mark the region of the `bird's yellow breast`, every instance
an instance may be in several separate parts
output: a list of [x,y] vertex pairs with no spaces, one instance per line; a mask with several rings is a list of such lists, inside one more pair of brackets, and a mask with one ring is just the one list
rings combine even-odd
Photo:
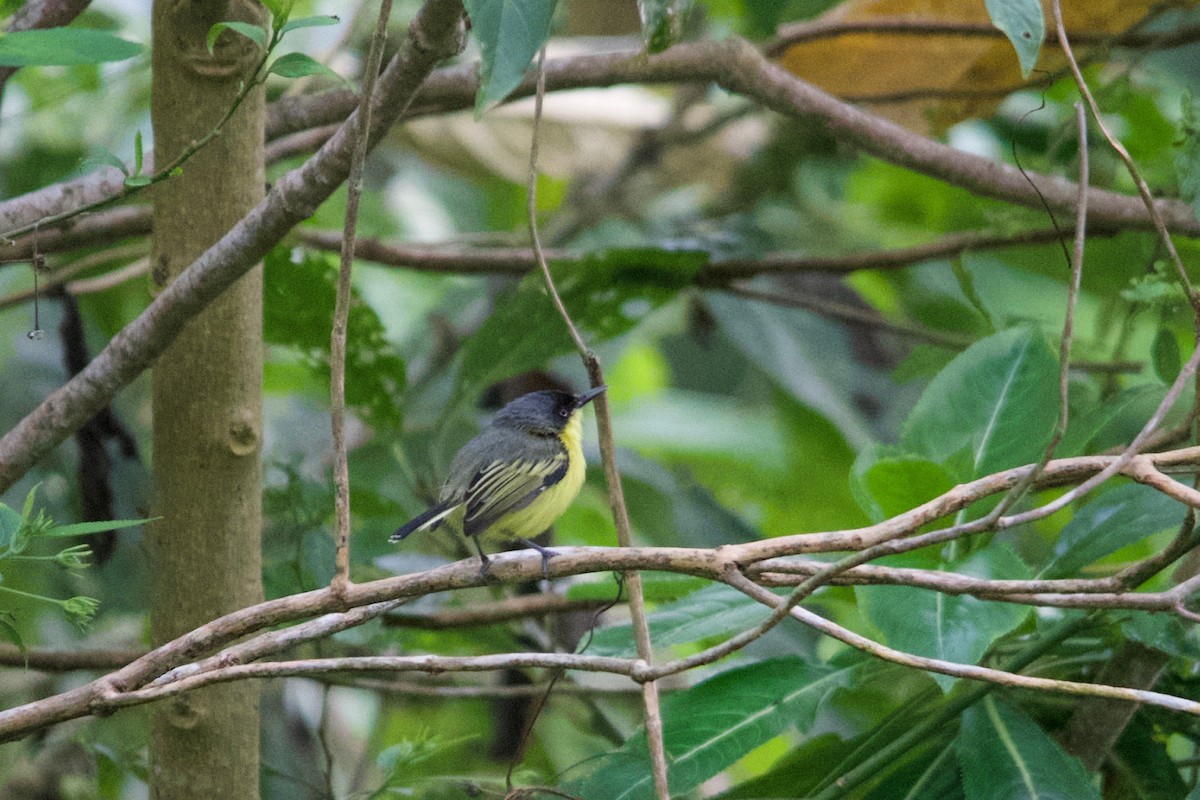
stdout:
[[559,436],[568,454],[568,468],[566,474],[559,482],[548,488],[528,506],[503,516],[480,535],[483,540],[508,541],[535,537],[551,527],[577,497],[585,478],[586,465],[581,446],[582,430],[582,411],[575,411]]

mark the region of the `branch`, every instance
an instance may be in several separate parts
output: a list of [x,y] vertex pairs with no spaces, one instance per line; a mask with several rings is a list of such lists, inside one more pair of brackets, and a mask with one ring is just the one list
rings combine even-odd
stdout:
[[[109,675],[59,695],[0,712],[0,741],[20,737],[47,726],[93,713],[93,705],[124,691],[136,690],[168,672],[253,633],[290,622],[431,593],[491,585],[487,582],[518,583],[536,580],[543,574],[540,553],[520,551],[495,555],[486,581],[473,558],[428,571],[350,586],[340,596],[328,588],[269,601],[234,611],[159,647]],[[929,522],[952,515],[980,499],[1011,489],[1030,469],[1023,466],[965,483],[914,509],[880,523],[853,530],[793,535],[714,548],[561,548],[547,566],[552,578],[596,572],[647,570],[665,571],[724,581],[743,568],[770,558],[808,553],[862,550],[875,544],[912,535]],[[1117,462],[1117,456],[1092,456],[1050,461],[1037,482],[1038,487],[1057,486],[1082,480]],[[1170,452],[1135,456],[1132,464],[1150,463],[1161,469],[1180,467],[1195,468],[1200,459],[1200,446]],[[1200,587],[1200,579],[1192,579],[1169,590],[1178,614],[1188,611],[1182,606]],[[635,671],[635,677],[653,679],[653,669],[642,662]],[[324,625],[341,624],[330,619],[300,631],[306,637]],[[253,649],[270,642],[282,645],[287,636],[286,632],[274,639],[260,639]]]
[[[763,49],[768,56],[777,57],[795,44],[858,34],[895,35],[920,37],[943,36],[963,38],[1003,39],[1006,35],[990,23],[979,23],[932,19],[916,19],[909,17],[876,17],[871,19],[849,20],[814,20],[779,26],[775,36],[764,44]],[[1078,31],[1070,34],[1070,40],[1079,44],[1100,45],[1134,48],[1166,49],[1191,43],[1200,38],[1200,26],[1192,25],[1170,32],[1149,34],[1136,31],[1116,34]],[[1045,44],[1051,46],[1060,45],[1058,31],[1046,31]]]
[[[593,388],[604,387],[605,383],[599,359],[587,346],[564,304],[555,284],[541,244],[537,221],[536,193],[538,172],[539,128],[545,91],[545,44],[538,53],[536,76],[537,81],[527,194],[527,211],[532,249],[551,299],[579,352]],[[632,544],[631,526],[616,459],[607,394],[602,392],[594,401],[603,467],[619,546],[628,549]],[[651,761],[656,795],[661,800],[669,800],[668,770],[658,689],[654,679],[641,682],[648,750]],[[624,574],[637,655],[640,663],[647,666],[653,662],[652,644],[646,612],[644,592],[640,573],[631,571]]]
[[[547,60],[545,67],[547,92],[609,86],[621,83],[719,83],[725,88],[756,100],[779,113],[821,124],[839,139],[854,144],[866,152],[979,194],[1038,208],[1037,196],[1016,169],[939,144],[837,99],[787,73],[744,42],[731,41],[682,43],[659,55],[647,56],[639,50]],[[103,170],[77,180],[57,184],[0,204],[0,230],[9,230],[119,193],[123,176],[116,170]],[[357,96],[351,91],[335,91],[281,99],[269,106],[266,134],[269,140],[317,127],[342,123],[357,105]],[[433,71],[402,119],[471,109],[478,88],[477,63]],[[1096,190],[1092,194],[1091,222],[1094,228],[1151,228],[1153,223],[1134,197]],[[1189,205],[1177,200],[1160,200],[1156,204],[1169,231],[1200,237],[1200,225]],[[1072,210],[1076,186],[1064,179],[1029,173],[1054,210]],[[530,77],[511,95],[510,100],[531,96],[537,87]]]
[[[753,257],[714,260],[704,267],[698,280],[703,284],[723,286],[731,281],[763,274],[810,272],[847,274],[862,270],[905,268],[926,261],[951,257],[967,252],[1018,247],[1057,242],[1061,235],[1058,230],[1047,228],[1008,233],[970,232],[950,234],[930,243],[908,247],[860,252],[837,256],[815,256],[801,253],[779,252]],[[387,242],[375,238],[357,240],[356,255],[360,258],[384,265],[429,272],[455,274],[505,274],[521,276],[538,266],[532,248],[514,247],[478,248],[453,244],[441,246]],[[340,235],[331,231],[301,229],[296,235],[305,245],[320,250],[337,250],[340,246]],[[572,262],[582,259],[582,254],[563,249],[544,249],[545,257],[552,262]],[[1116,228],[1089,232],[1092,237],[1117,235]]]
[[345,437],[345,368],[348,318],[351,296],[351,280],[363,179],[363,168],[368,150],[374,89],[387,37],[387,23],[391,13],[392,0],[382,0],[377,24],[372,38],[364,71],[363,87],[354,130],[350,135],[354,142],[347,185],[347,196],[330,345],[331,395],[331,423],[334,454],[335,510],[335,571],[331,584],[336,591],[342,591],[349,584],[351,519],[348,449]]
[[[8,489],[31,466],[111,400],[113,395],[150,365],[195,315],[264,256],[292,227],[313,214],[348,175],[356,115],[351,117],[331,140],[307,163],[282,177],[256,207],[157,296],[148,308],[114,337],[99,355],[78,375],[52,394],[0,440],[0,492]],[[372,126],[371,142],[375,144],[408,105],[420,83],[438,60],[456,52],[462,41],[462,8],[458,0],[428,0],[413,22],[406,45],[379,78],[379,88],[374,104],[378,123]]]
[[493,602],[475,603],[468,607],[423,613],[390,613],[383,620],[384,627],[398,627],[431,630],[484,626],[548,614],[593,611],[611,604],[611,599],[573,599],[557,594],[540,594],[520,595]]
[[41,648],[29,648],[22,650],[14,645],[0,644],[0,666],[8,666],[50,672],[61,672],[83,670],[110,670],[122,667],[145,654],[145,649],[128,648],[71,650],[53,650]]
[[[836,98],[788,73],[742,40],[732,38],[721,42],[704,41],[677,45],[652,57],[639,50],[550,59],[545,62],[546,91],[613,86],[618,84],[717,83],[728,91],[748,97],[783,115],[821,126],[841,142],[851,144],[874,156],[985,196],[1041,209],[1037,194],[1017,168],[940,144]],[[478,86],[476,63],[436,70],[421,88],[408,117],[471,109]],[[353,105],[352,94],[332,92],[312,98],[298,98],[286,108],[276,107],[271,130],[277,134],[333,122]],[[1150,229],[1154,224],[1138,198],[1107,191],[1091,190],[1089,220],[1093,226]],[[1072,181],[1025,171],[1055,211],[1074,212],[1077,187]],[[1155,201],[1169,230],[1191,236],[1200,236],[1200,222],[1189,205],[1173,198]],[[510,96],[509,101],[534,95],[537,81],[529,76]]]
[[[1149,704],[1194,715],[1200,715],[1200,702],[1151,691],[1026,676],[981,666],[961,664],[913,655],[884,646],[857,634],[803,608],[792,608],[790,613],[794,618],[815,629],[854,648],[886,661],[955,677],[996,683],[1001,685],[1088,697],[1100,697]],[[729,581],[730,585],[763,604],[773,608],[779,607],[786,601],[738,574]]]
[[618,674],[633,677],[638,662],[618,658],[554,653],[528,653],[457,657],[427,655],[409,656],[378,656],[314,659],[285,662],[267,662],[220,667],[163,684],[130,691],[108,693],[92,702],[93,713],[103,713],[176,695],[214,684],[249,678],[321,676],[333,673],[359,673],[419,671],[433,675],[448,672],[478,672],[522,668],[567,669]]

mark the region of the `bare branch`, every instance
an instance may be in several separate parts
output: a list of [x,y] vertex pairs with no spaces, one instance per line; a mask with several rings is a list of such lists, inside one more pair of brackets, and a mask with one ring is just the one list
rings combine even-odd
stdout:
[[1145,182],[1127,150],[1113,135],[1104,121],[1099,108],[1089,89],[1076,60],[1064,27],[1060,0],[1052,0],[1051,6],[1060,45],[1066,57],[1077,86],[1088,105],[1098,128],[1112,149],[1118,154],[1134,182],[1163,244],[1173,263],[1196,313],[1200,315],[1200,299],[1194,291],[1185,267],[1176,249],[1165,221],[1147,183]]
[[[1143,703],[1195,715],[1200,715],[1200,702],[1151,691],[1026,676],[981,666],[962,664],[913,655],[876,643],[803,608],[791,608],[791,616],[811,627],[854,648],[886,661],[955,677],[996,683],[1002,685],[1086,697],[1099,697]],[[778,608],[785,601],[739,574],[729,580],[730,585],[769,607]]]
[[[599,360],[586,344],[559,295],[542,248],[538,227],[536,193],[538,169],[539,129],[545,90],[545,45],[538,53],[534,121],[531,142],[527,202],[531,243],[537,263],[551,298],[582,358],[593,388],[605,385]],[[632,535],[619,472],[616,465],[611,422],[606,393],[602,393],[592,402],[596,414],[601,453],[619,545],[628,549],[632,544]],[[668,774],[658,689],[653,679],[642,682],[642,689],[648,749],[652,764],[655,788],[659,800],[670,800]],[[640,572],[627,572],[624,577],[638,657],[643,664],[650,665],[654,659],[646,612],[644,592]]]
[[352,138],[354,142],[347,184],[347,197],[330,346],[331,392],[331,420],[334,457],[335,507],[335,572],[331,583],[335,591],[342,592],[349,583],[351,518],[348,451],[345,436],[345,366],[348,318],[351,295],[351,283],[360,200],[362,195],[363,167],[368,150],[374,90],[387,37],[387,24],[392,8],[392,0],[382,0],[377,24],[372,38],[364,71],[363,87]]

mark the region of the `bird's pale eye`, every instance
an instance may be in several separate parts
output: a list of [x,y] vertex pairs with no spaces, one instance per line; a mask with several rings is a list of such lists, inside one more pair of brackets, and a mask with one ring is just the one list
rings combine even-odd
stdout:
[[559,415],[564,419],[570,417],[570,409],[564,408],[559,410]]

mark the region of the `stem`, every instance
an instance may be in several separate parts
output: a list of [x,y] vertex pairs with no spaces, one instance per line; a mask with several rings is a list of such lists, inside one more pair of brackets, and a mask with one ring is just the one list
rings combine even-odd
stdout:
[[[545,46],[539,51],[528,186],[528,210],[531,242],[537,262],[551,297],[583,360],[593,388],[605,385],[599,360],[584,341],[559,295],[548,266],[538,232],[536,194],[539,135],[545,89]],[[596,412],[602,460],[609,490],[609,496],[620,547],[631,547],[631,529],[619,473],[616,466],[611,421],[606,393],[601,393],[593,403]],[[645,680],[642,685],[648,746],[652,763],[656,793],[660,800],[670,800],[667,764],[657,684],[652,680]],[[645,609],[645,598],[640,572],[630,571],[625,574],[631,617],[639,660],[649,669],[653,661],[653,652]]]
[[333,322],[331,334],[331,420],[334,455],[335,507],[336,522],[335,547],[335,573],[331,582],[335,592],[342,593],[349,584],[351,518],[348,453],[345,437],[345,364],[349,307],[352,290],[351,283],[359,208],[362,193],[363,167],[368,148],[374,90],[387,37],[387,22],[391,12],[392,0],[382,0],[379,17],[369,50],[354,133],[355,142],[347,184],[348,190]]

